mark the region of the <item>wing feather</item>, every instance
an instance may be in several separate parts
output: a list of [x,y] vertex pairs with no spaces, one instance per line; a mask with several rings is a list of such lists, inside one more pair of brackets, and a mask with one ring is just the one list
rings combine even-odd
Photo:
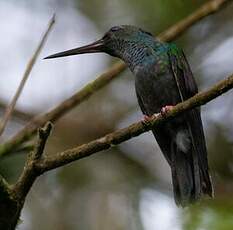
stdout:
[[[175,79],[177,84],[181,99],[183,101],[193,96],[198,93],[198,89],[196,83],[189,65],[185,56],[182,50],[175,45],[171,45],[169,52],[168,51],[171,66],[173,73]],[[198,155],[198,162],[201,168],[203,178],[206,184],[202,186],[206,188],[206,193],[212,194],[212,188],[211,183],[208,172],[208,167],[207,152],[204,133],[201,119],[200,108],[195,108],[187,112],[186,121],[189,127],[191,137],[192,137],[194,147]]]

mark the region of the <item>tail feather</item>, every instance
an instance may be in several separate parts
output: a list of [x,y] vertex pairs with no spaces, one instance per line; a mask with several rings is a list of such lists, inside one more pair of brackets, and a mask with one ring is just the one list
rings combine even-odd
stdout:
[[212,187],[210,178],[208,172],[203,172],[200,166],[197,155],[192,147],[188,152],[184,153],[173,143],[172,149],[171,154],[172,152],[171,166],[172,178],[174,195],[176,204],[184,207],[193,202],[199,200],[202,194],[207,194],[212,196]]
[[203,194],[206,194],[210,196],[210,197],[214,197],[214,193],[213,189],[212,182],[211,178],[208,172],[208,170],[201,170],[201,176],[202,180],[201,178],[202,185],[201,183]]

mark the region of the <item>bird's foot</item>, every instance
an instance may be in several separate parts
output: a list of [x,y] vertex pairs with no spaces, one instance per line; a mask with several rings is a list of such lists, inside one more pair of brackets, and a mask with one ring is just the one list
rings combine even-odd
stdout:
[[173,109],[174,106],[172,105],[167,105],[163,107],[162,107],[161,111],[161,115],[164,116],[172,109]]
[[149,122],[151,117],[147,115],[143,115],[143,121],[148,122]]
[[159,115],[159,113],[155,114],[154,114],[150,116],[146,115],[143,115],[143,119],[142,120],[143,124],[148,125],[153,119],[158,117]]
[[143,117],[142,122],[145,124],[149,123],[152,117],[149,116],[144,114]]

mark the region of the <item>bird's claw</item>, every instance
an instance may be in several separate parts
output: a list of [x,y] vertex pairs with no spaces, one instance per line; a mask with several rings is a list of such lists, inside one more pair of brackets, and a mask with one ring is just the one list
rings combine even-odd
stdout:
[[161,111],[161,115],[164,116],[172,109],[173,109],[174,106],[170,105],[165,105],[167,106],[162,107]]
[[149,121],[151,117],[147,115],[144,115],[143,117],[143,121],[149,122],[147,121]]
[[144,114],[143,117],[142,122],[145,124],[149,123],[151,118],[150,116]]

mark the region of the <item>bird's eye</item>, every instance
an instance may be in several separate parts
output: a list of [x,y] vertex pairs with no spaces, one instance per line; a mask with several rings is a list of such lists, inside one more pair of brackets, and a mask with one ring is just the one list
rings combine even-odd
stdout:
[[118,31],[122,28],[118,26],[115,26],[111,28],[110,31],[113,32]]

